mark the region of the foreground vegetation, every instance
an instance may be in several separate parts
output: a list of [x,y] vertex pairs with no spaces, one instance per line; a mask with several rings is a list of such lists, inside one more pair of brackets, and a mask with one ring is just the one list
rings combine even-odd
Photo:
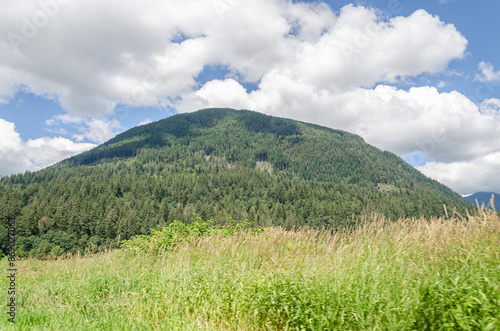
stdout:
[[[37,330],[342,330],[500,330],[500,219],[496,213],[484,210],[463,220],[458,214],[446,218],[402,220],[391,222],[376,216],[364,220],[364,225],[348,231],[321,231],[303,228],[295,231],[288,231],[282,228],[267,228],[260,232],[234,227],[235,231],[211,230],[198,220],[198,225],[187,228],[177,224],[162,232],[156,232],[156,239],[141,237],[127,243],[125,249],[87,256],[77,256],[54,260],[27,259],[18,263],[19,303],[15,328],[9,325],[5,316],[0,320],[0,329]],[[2,276],[1,287],[7,289],[6,278]],[[2,302],[6,302],[6,291],[2,291]],[[6,261],[2,261],[1,268],[7,270]]]

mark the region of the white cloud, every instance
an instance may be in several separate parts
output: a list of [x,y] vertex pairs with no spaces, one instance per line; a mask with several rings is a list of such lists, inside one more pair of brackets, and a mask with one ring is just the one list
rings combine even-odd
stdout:
[[481,104],[480,103],[479,110],[480,112],[485,118],[495,122],[499,120],[500,116],[500,99],[492,98],[484,100]]
[[500,192],[500,176],[498,176],[498,169],[500,169],[500,152],[495,152],[477,158],[470,161],[446,163],[432,162],[426,164],[418,169],[428,176],[434,178],[462,194],[474,194],[479,186],[482,191]]
[[20,135],[15,131],[15,127],[14,123],[8,122],[0,118],[0,132],[2,132],[2,135],[0,135],[0,150],[1,154],[7,155],[11,153],[16,153],[20,150],[21,140]]
[[100,119],[92,118],[90,121],[86,122],[87,128],[85,128],[83,133],[72,137],[79,141],[87,140],[98,143],[102,143],[112,138],[123,128],[119,122],[115,119],[109,120],[110,121]]
[[62,114],[45,121],[46,125],[51,126],[56,126],[62,124],[66,125],[70,124],[75,126],[82,133],[73,135],[73,137],[78,143],[86,140],[95,143],[102,143],[112,138],[121,131],[123,127],[118,120],[114,119],[92,118],[69,114]]
[[84,118],[80,116],[76,116],[71,114],[59,114],[61,115],[57,115],[50,119],[45,121],[46,125],[53,126],[51,125],[56,125],[57,123],[68,124],[80,124],[84,122]]
[[[208,65],[222,65],[243,80],[256,82],[273,70],[289,68],[292,79],[305,81],[319,88],[340,89],[360,86],[369,87],[379,81],[394,81],[402,77],[443,70],[450,60],[463,56],[467,41],[452,25],[447,25],[421,9],[408,17],[396,17],[388,21],[381,21],[376,10],[348,5],[336,14],[324,3],[293,3],[289,1],[194,0],[181,2],[150,0],[71,1],[51,0],[52,7],[48,9],[36,0],[17,1],[8,0],[2,3],[0,34],[7,37],[0,40],[1,66],[11,72],[9,82],[4,82],[3,86],[18,86],[22,84],[38,95],[55,95],[63,108],[76,114],[92,116],[111,114],[117,104],[136,106],[157,106],[197,89],[196,76]],[[24,38],[25,42],[13,43],[12,34]]]
[[15,130],[15,125],[0,118],[0,174],[4,175],[23,172],[27,170],[35,170],[36,166],[30,161],[30,157],[26,155],[24,146],[19,134]]
[[495,70],[494,66],[490,63],[482,62],[480,62],[478,68],[479,73],[476,74],[475,79],[476,81],[485,82],[500,81],[500,71],[495,71]]
[[96,146],[97,145],[86,143],[76,143],[68,139],[60,137],[50,138],[45,137],[37,139],[29,140],[25,143],[25,153],[36,168],[42,168],[56,163],[64,159],[88,150]]
[[439,81],[439,83],[437,85],[438,88],[443,88],[448,86],[450,84],[447,82],[443,81]]
[[138,123],[138,126],[146,125],[152,123],[152,120],[148,118],[147,118],[142,121]]
[[[284,0],[210,0],[171,1],[149,0],[108,1],[90,0],[49,0],[42,2],[35,0],[4,0],[0,13],[0,54],[0,103],[8,101],[20,85],[32,92],[55,99],[70,113],[50,119],[46,124],[54,130],[63,125],[75,126],[81,131],[72,139],[99,143],[105,141],[122,129],[120,123],[112,118],[114,106],[175,106],[180,112],[193,111],[205,107],[224,107],[245,108],[343,129],[360,134],[370,143],[403,155],[420,151],[440,165],[461,162],[469,163],[500,151],[500,123],[497,99],[488,99],[478,106],[459,92],[441,93],[434,87],[423,87],[401,90],[389,85],[426,73],[436,74],[445,72],[450,61],[463,58],[468,41],[455,27],[420,9],[407,17],[399,16],[387,20],[377,9],[348,5],[336,12],[322,2],[303,3]],[[200,87],[195,78],[208,66],[221,66],[230,72],[224,79],[208,81]],[[490,63],[480,62],[477,81],[500,80],[500,75]],[[259,88],[249,94],[243,86],[246,81],[256,83]],[[19,139],[12,128],[9,142]],[[48,147],[52,143],[62,147],[61,142],[43,140]],[[437,87],[444,87],[446,83],[440,82]],[[23,152],[27,143],[21,142]]]
[[5,175],[10,174],[21,173],[27,170],[34,171],[56,163],[66,158],[90,149],[97,145],[91,144],[80,144],[64,138],[59,137],[53,138],[42,138],[25,141],[22,140],[13,123],[0,119],[0,156],[0,174]]
[[12,77],[12,72],[9,68],[3,67],[0,62],[0,104],[4,104],[9,102],[10,99],[14,96],[16,87],[15,82]]
[[304,45],[298,53],[295,63],[285,66],[290,70],[292,78],[304,80],[319,88],[343,90],[355,87],[370,87],[379,82],[394,82],[404,77],[418,75],[425,72],[435,73],[444,69],[450,60],[462,57],[467,44],[465,38],[451,25],[446,25],[423,10],[418,11],[408,17],[396,17],[387,22],[378,20],[375,11],[360,7],[346,6],[341,11],[335,25],[313,45]]

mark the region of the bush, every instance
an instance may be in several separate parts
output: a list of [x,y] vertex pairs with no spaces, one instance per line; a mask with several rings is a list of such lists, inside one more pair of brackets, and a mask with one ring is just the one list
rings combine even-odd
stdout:
[[[133,237],[129,240],[123,241],[122,247],[130,251],[147,251],[157,253],[163,251],[172,250],[183,244],[192,242],[204,237],[212,235],[231,236],[237,233],[251,228],[253,224],[247,221],[240,222],[232,220],[228,220],[228,225],[224,227],[213,225],[212,220],[204,221],[199,217],[193,217],[191,224],[184,224],[183,222],[176,220],[160,231],[151,229],[151,236],[139,235]],[[252,232],[261,232],[262,228],[252,228]]]

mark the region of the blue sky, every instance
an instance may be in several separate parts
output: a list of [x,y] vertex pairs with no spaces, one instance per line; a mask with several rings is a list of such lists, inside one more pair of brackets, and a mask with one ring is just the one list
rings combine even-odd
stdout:
[[93,147],[130,128],[176,114],[208,107],[244,108],[342,129],[359,134],[369,143],[397,154],[429,176],[442,182],[463,195],[483,191],[500,191],[500,44],[498,40],[500,3],[496,1],[435,0],[297,1],[260,0],[119,1],[77,0],[7,1],[0,3],[0,163],[0,175],[36,170]]

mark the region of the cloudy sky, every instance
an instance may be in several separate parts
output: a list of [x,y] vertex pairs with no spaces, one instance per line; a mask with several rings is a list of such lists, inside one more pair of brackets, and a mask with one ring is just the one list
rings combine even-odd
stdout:
[[311,122],[359,134],[370,144],[397,154],[429,176],[446,184],[463,195],[480,191],[500,191],[500,52],[498,15],[500,4],[497,0],[363,0],[357,1],[217,0],[4,0],[0,4],[0,175],[36,170],[93,147],[132,127],[176,114],[208,107],[227,107],[251,109],[268,114]]

